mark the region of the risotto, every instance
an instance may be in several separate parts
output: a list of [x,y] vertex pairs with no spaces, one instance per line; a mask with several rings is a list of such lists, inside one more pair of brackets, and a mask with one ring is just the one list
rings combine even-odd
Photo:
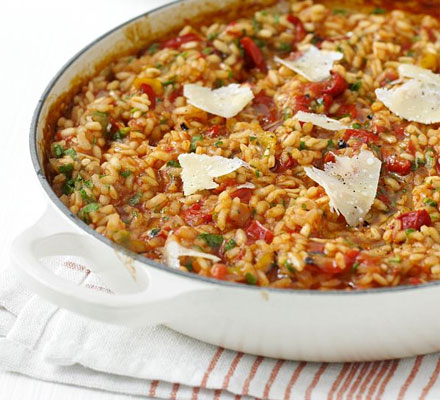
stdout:
[[132,251],[169,266],[203,276],[240,283],[290,289],[349,290],[421,283],[440,279],[440,163],[440,28],[437,16],[371,7],[359,11],[341,7],[335,8],[310,1],[282,2],[239,18],[215,17],[209,24],[185,25],[179,32],[149,45],[136,55],[122,57],[110,63],[71,96],[71,102],[59,118],[47,148],[47,173],[53,188],[64,204],[97,232]]

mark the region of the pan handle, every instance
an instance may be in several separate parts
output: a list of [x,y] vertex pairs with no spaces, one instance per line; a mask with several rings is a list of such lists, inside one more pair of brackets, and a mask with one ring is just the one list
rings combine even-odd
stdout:
[[[157,268],[150,267],[117,252],[107,245],[77,228],[73,229],[55,213],[50,205],[41,218],[33,225],[17,236],[13,242],[11,250],[12,261],[21,278],[38,294],[59,306],[89,317],[107,322],[134,325],[155,325],[169,322],[176,318],[183,318],[195,301],[200,302],[201,297],[217,289],[214,284],[197,282],[192,279],[173,274]],[[80,286],[57,275],[44,265],[41,260],[44,256],[71,255],[85,258],[89,269],[100,276],[106,286],[113,290],[112,294]]]

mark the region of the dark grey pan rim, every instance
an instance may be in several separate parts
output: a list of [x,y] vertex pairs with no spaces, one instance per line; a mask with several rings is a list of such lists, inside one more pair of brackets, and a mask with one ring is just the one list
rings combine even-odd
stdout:
[[283,293],[287,296],[294,296],[294,294],[320,296],[333,296],[337,295],[352,296],[368,295],[407,291],[412,291],[435,287],[440,285],[440,281],[433,281],[414,286],[409,285],[405,285],[394,287],[358,290],[349,291],[345,290],[331,290],[327,291],[313,290],[298,290],[262,287],[235,283],[224,281],[214,279],[187,272],[176,270],[133,252],[113,242],[90,227],[70,211],[61,201],[52,189],[44,173],[37,154],[37,126],[44,103],[47,101],[49,93],[60,78],[64,73],[82,54],[112,33],[135,21],[155,12],[162,9],[174,6],[183,0],[176,0],[172,2],[156,8],[131,19],[110,30],[93,41],[68,60],[49,83],[45,89],[38,102],[31,121],[29,143],[32,162],[39,181],[44,190],[49,198],[57,207],[70,221],[95,238],[112,248],[145,265],[183,278],[190,279],[222,287],[279,293]]

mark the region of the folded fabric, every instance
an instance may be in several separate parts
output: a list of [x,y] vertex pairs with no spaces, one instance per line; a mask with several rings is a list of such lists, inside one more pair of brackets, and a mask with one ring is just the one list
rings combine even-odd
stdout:
[[[239,353],[203,343],[173,331],[163,326],[136,328],[110,325],[88,319],[57,307],[34,295],[24,287],[10,267],[0,270],[0,368],[51,381],[146,397],[169,399],[231,399],[235,398],[298,399],[440,399],[440,356],[436,354],[405,359],[365,363],[312,363],[277,360]],[[94,290],[106,290],[99,278],[86,267],[86,261],[71,257],[54,257],[45,261],[46,265],[61,276]]]

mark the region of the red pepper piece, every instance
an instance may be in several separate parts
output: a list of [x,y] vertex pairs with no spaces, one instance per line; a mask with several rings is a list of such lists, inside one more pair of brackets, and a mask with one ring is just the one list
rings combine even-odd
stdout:
[[403,176],[409,174],[411,171],[411,162],[408,160],[402,158],[397,155],[394,154],[385,158],[385,165],[388,171],[396,173]]
[[323,162],[324,164],[332,162],[330,163],[332,163],[336,161],[335,155],[333,153],[329,152],[327,152],[324,157]]
[[240,39],[240,43],[244,49],[246,53],[252,62],[253,65],[262,72],[267,72],[267,67],[263,55],[260,49],[250,37],[246,36]]
[[224,280],[227,274],[227,267],[225,264],[217,263],[211,267],[211,276],[217,279]]
[[372,143],[378,143],[380,138],[371,132],[365,130],[359,129],[347,129],[345,132],[344,136],[344,140],[347,141],[350,139],[357,139],[362,142],[367,144]]
[[149,85],[145,83],[142,83],[140,88],[142,93],[147,94],[151,104],[150,103],[150,108],[155,108],[156,104],[156,94],[152,87]]
[[160,47],[163,48],[171,48],[175,49],[179,48],[182,44],[194,41],[201,41],[201,39],[197,34],[193,33],[189,33],[184,35],[173,38],[165,41],[161,43]]
[[413,211],[402,214],[396,218],[402,222],[402,229],[413,229],[418,230],[424,225],[431,226],[432,222],[430,216],[425,209],[421,210]]
[[350,119],[356,119],[358,115],[358,113],[355,105],[353,104],[348,104],[340,106],[336,114],[337,116],[341,117],[347,114],[352,118]]
[[292,157],[290,155],[286,158],[280,159],[281,158],[276,158],[275,162],[275,166],[271,168],[272,173],[273,172],[284,172],[297,166],[298,164],[297,160],[296,160]]
[[183,218],[187,224],[191,226],[195,226],[206,223],[212,221],[212,216],[209,212],[202,210],[202,203],[198,202],[199,203],[195,203],[183,212]]
[[253,108],[258,115],[263,128],[264,129],[272,124],[278,120],[278,112],[274,102],[273,97],[266,95],[264,91],[260,91],[255,97],[252,104]]
[[303,24],[301,20],[297,17],[291,14],[287,15],[287,20],[295,26],[295,42],[301,42],[305,37],[307,33]]
[[274,237],[273,233],[258,221],[257,220],[253,220],[252,222],[246,230],[246,233],[249,239],[253,241],[263,239],[269,244],[271,243]]
[[249,203],[251,196],[252,198],[253,190],[250,188],[240,188],[231,193],[231,198],[236,198],[236,197],[240,198],[240,201],[244,203]]
[[206,137],[207,136],[211,138],[215,138],[222,135],[223,133],[223,128],[218,125],[213,125],[211,126],[205,130]]
[[344,93],[348,86],[347,82],[346,81],[340,74],[336,73],[332,73],[332,77],[331,78],[326,84],[323,88],[322,91],[323,94],[328,94],[333,97],[336,97]]

